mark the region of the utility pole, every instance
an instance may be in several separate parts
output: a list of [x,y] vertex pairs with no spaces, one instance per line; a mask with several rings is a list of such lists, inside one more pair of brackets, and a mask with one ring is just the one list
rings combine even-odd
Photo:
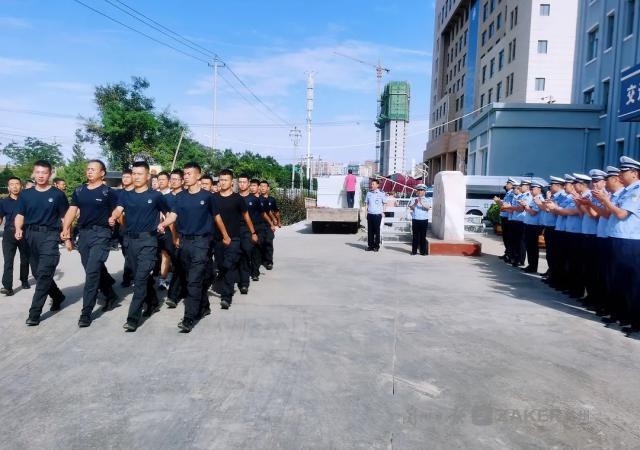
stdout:
[[213,68],[213,102],[212,125],[212,132],[211,147],[213,151],[215,149],[216,141],[216,123],[217,101],[217,85],[218,71],[218,67],[225,67],[225,64],[221,62],[219,58],[215,55],[212,65],[210,62],[208,65]]
[[311,127],[312,115],[314,99],[314,76],[315,72],[311,71],[308,76],[307,87],[307,173],[307,177],[309,181],[309,190],[313,189],[312,188],[311,171],[310,163],[311,159]]
[[295,170],[297,154],[297,148],[299,144],[301,137],[301,130],[296,126],[290,131],[289,135],[292,140],[294,148],[294,157],[292,163],[292,168],[291,189],[293,190],[295,187]]

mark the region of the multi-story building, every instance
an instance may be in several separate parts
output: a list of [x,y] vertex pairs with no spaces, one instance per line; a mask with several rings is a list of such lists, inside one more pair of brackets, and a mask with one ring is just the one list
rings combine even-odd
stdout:
[[430,182],[440,170],[466,170],[469,137],[467,129],[479,109],[495,102],[520,103],[570,103],[571,99],[578,0],[438,0],[436,7],[436,20],[433,59],[429,140],[423,158],[430,168]]
[[[628,102],[627,92],[623,97],[620,91],[621,80],[624,76],[623,72],[640,63],[640,0],[593,0],[581,2],[578,19],[578,32],[576,42],[575,77],[573,100],[576,103],[599,105],[601,109],[600,122],[600,140],[596,145],[601,167],[610,164],[617,165],[621,155],[627,155],[636,158],[640,158],[640,123],[619,121],[618,116],[622,101]],[[640,102],[640,97],[635,100]]]
[[407,82],[401,81],[399,82],[391,82],[387,84],[381,97],[381,103],[380,114],[376,125],[381,131],[381,137],[379,159],[379,174],[387,175],[405,172],[406,138],[407,125],[409,121],[410,88]]

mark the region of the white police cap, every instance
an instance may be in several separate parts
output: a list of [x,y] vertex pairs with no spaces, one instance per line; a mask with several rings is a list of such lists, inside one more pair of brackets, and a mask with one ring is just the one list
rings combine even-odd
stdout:
[[564,184],[565,182],[565,180],[563,178],[554,176],[550,176],[549,179],[549,184]]
[[427,186],[426,185],[421,183],[421,184],[416,185],[415,189],[418,190],[425,190],[425,191],[427,190]]
[[574,177],[576,182],[585,183],[589,183],[593,180],[592,179],[590,176],[583,174],[577,173],[573,173],[573,177]]
[[521,184],[521,182],[520,181],[516,179],[512,179],[512,182],[511,183],[515,186],[520,186]]
[[569,182],[570,183],[574,183],[576,180],[576,178],[570,174],[564,174],[564,181],[565,183]]
[[631,158],[626,156],[622,156],[620,159],[620,171],[632,169],[640,170],[640,162],[637,161]]
[[619,175],[620,169],[616,167],[612,166],[607,166],[606,168],[607,176],[614,176]]
[[607,172],[597,169],[593,169],[589,171],[589,175],[592,179],[594,181],[598,181],[602,180],[607,177]]

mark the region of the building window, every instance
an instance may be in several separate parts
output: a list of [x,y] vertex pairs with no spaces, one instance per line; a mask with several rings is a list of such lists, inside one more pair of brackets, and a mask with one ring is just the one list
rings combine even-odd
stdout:
[[541,54],[546,54],[548,50],[548,41],[546,40],[538,40],[538,53]]
[[488,104],[492,103],[493,99],[493,89],[489,89],[488,92]]
[[602,82],[602,104],[605,114],[607,113],[608,109],[609,102],[610,88],[610,80],[606,80]]
[[584,91],[583,92],[583,103],[586,104],[593,104],[594,102],[594,89],[592,88]]
[[624,155],[625,147],[624,139],[621,139],[616,141],[617,151],[617,156],[616,160],[619,160],[621,156],[623,156]]
[[488,36],[490,40],[493,37],[494,33],[494,22],[491,22],[491,24],[489,26]]
[[486,36],[487,34],[486,30],[482,32],[481,43],[482,46],[484,46],[486,42]]
[[502,50],[499,52],[498,59],[498,71],[502,70],[502,69],[504,65],[504,50]]
[[495,58],[492,58],[490,61],[489,77],[490,79],[493,77],[495,70]]
[[546,79],[544,78],[535,78],[535,90],[538,91],[544,91],[545,89],[546,83]]
[[513,73],[508,76],[509,83],[508,81],[509,88],[508,86],[506,96],[513,94],[514,88],[514,73]]
[[480,99],[480,107],[483,107],[484,105],[485,98],[485,94],[481,94]]
[[501,28],[502,24],[502,13],[500,13],[497,15],[496,22],[496,29],[498,32]]
[[540,4],[540,15],[543,16],[549,16],[550,14],[550,4]]
[[615,15],[612,13],[607,16],[606,43],[606,47],[607,49],[612,47],[613,46],[614,38],[615,19]]
[[516,58],[516,39],[513,39],[509,46],[510,52],[510,62],[515,60]]
[[496,102],[500,102],[502,95],[502,82],[499,82],[496,87]]
[[483,6],[483,22],[487,20],[488,14],[488,2],[485,2]]
[[634,30],[635,16],[636,4],[636,0],[626,0],[625,5],[625,37],[633,34]]
[[490,12],[493,12],[495,8],[495,0],[490,0]]
[[598,45],[598,29],[597,27],[592,30],[588,32],[587,47],[587,51],[586,60],[591,61],[597,57]]

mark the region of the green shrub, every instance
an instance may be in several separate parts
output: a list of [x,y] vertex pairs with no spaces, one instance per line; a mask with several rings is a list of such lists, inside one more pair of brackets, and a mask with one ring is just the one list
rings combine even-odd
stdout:
[[501,224],[500,210],[500,206],[499,205],[494,203],[488,210],[486,216],[487,219],[493,223],[491,224]]
[[290,225],[302,221],[306,219],[306,211],[304,197],[300,195],[292,196],[276,192],[272,192],[272,194],[276,200],[281,216],[282,225]]

